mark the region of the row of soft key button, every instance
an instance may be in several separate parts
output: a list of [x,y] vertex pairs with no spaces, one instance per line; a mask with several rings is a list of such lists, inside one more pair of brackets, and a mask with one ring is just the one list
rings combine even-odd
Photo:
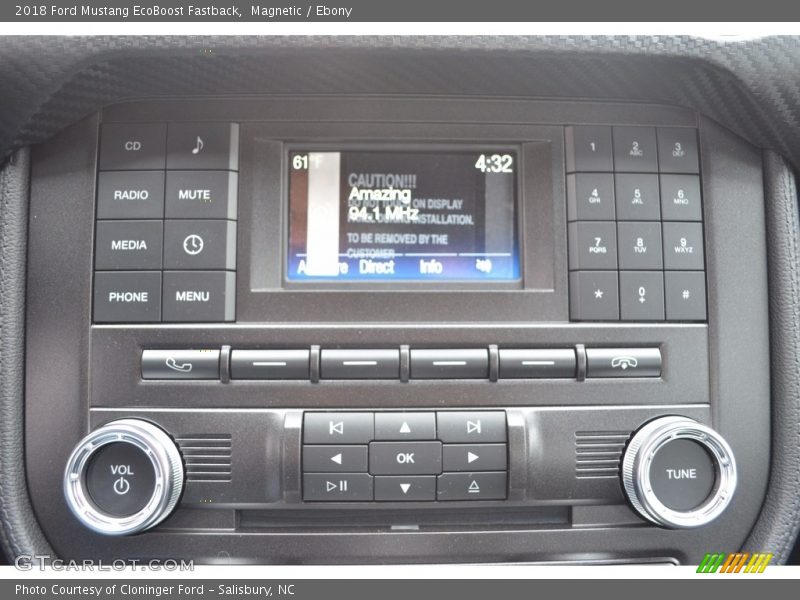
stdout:
[[95,295],[94,318],[95,322],[209,322],[234,320],[237,222],[238,156],[238,125],[229,123],[176,123],[172,124],[108,124],[103,126],[100,143],[95,252]]
[[507,472],[506,419],[504,411],[442,411],[438,412],[346,412],[306,413],[304,418],[302,467],[303,475],[303,498],[307,501],[402,501],[497,500],[506,498]]
[[626,321],[701,321],[706,319],[702,205],[696,129],[691,128],[576,126],[566,129],[570,295],[570,311],[573,320]]

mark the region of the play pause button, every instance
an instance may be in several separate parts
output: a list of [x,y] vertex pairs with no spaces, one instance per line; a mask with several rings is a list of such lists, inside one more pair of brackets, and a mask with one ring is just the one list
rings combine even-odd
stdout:
[[375,500],[380,501],[430,501],[435,500],[436,492],[436,478],[432,476],[415,476],[409,477],[387,476],[376,476],[375,481]]
[[303,478],[303,499],[307,501],[327,501],[331,502],[354,501],[371,501],[373,497],[373,477],[365,473],[304,473]]

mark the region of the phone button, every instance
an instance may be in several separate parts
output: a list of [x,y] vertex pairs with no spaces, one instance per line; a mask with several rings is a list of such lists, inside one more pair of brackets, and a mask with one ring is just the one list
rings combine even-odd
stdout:
[[142,355],[142,379],[171,379],[200,379],[211,380],[219,378],[220,350],[202,349],[158,350],[144,349]]
[[587,377],[591,378],[640,377],[661,377],[662,361],[661,353],[659,348],[586,348],[587,366]]

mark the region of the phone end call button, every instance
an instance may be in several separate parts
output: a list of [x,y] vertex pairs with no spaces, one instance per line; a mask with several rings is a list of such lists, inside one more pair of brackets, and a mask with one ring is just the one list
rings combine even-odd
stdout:
[[586,348],[587,368],[587,378],[645,377],[656,378],[661,377],[662,367],[662,357],[660,349],[656,347],[649,348]]
[[172,380],[177,379],[218,379],[220,375],[220,351],[216,349],[194,349],[164,350],[144,349],[142,355],[142,379]]

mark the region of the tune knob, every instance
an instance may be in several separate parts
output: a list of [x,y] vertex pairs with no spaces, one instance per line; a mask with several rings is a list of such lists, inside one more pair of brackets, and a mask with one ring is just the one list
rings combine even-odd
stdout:
[[74,515],[88,528],[105,535],[124,535],[138,533],[156,525],[165,519],[176,506],[182,492],[184,483],[184,468],[180,452],[171,437],[158,426],[140,419],[121,419],[107,424],[90,433],[79,442],[68,460],[64,478],[64,490],[67,502]]
[[661,526],[678,529],[700,527],[716,519],[726,508],[732,499],[737,483],[736,463],[732,450],[725,440],[712,429],[686,417],[669,415],[649,422],[636,432],[627,446],[622,463],[622,483],[630,502],[641,516]]

